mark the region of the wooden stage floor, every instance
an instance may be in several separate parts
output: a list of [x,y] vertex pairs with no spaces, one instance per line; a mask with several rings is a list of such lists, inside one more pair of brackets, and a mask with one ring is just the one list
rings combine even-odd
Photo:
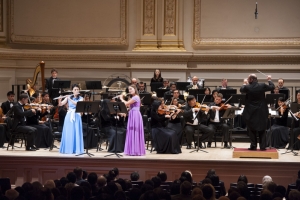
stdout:
[[[217,173],[226,184],[227,188],[231,182],[236,182],[238,176],[244,173],[248,178],[249,182],[257,183],[261,183],[261,180],[264,175],[270,175],[276,183],[287,186],[287,184],[295,182],[298,170],[300,170],[300,155],[295,157],[292,153],[284,154],[280,154],[287,151],[283,149],[278,150],[279,155],[279,159],[251,158],[233,158],[233,149],[221,149],[221,143],[217,141],[217,147],[203,149],[209,153],[200,151],[191,153],[184,145],[181,154],[158,154],[148,151],[145,156],[124,156],[120,158],[114,155],[107,157],[103,156],[111,154],[105,150],[97,152],[95,148],[88,151],[95,155],[91,157],[85,155],[77,156],[60,154],[57,148],[51,151],[43,149],[34,152],[26,151],[22,148],[16,148],[13,150],[0,149],[0,177],[10,177],[12,184],[19,185],[26,181],[31,181],[38,180],[42,183],[49,179],[58,179],[70,172],[78,165],[89,172],[95,172],[99,174],[107,173],[110,168],[117,167],[120,169],[120,177],[125,178],[129,178],[131,172],[138,171],[142,180],[145,180],[154,176],[161,170],[166,171],[168,175],[168,180],[173,180],[180,177],[181,172],[188,169],[192,171],[193,175],[194,181],[198,182],[204,178],[208,170],[212,168],[216,170]],[[249,143],[232,143],[237,148],[248,148]]]

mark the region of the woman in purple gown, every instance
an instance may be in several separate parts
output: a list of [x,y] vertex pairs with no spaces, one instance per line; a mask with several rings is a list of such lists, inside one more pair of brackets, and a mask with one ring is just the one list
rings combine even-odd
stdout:
[[130,85],[128,88],[129,92],[132,96],[131,100],[125,101],[122,96],[122,94],[120,98],[122,102],[124,102],[126,106],[130,106],[130,109],[128,119],[127,128],[126,139],[125,143],[124,154],[134,156],[141,156],[146,154],[145,151],[144,130],[142,117],[140,111],[140,99],[138,93],[138,91],[135,85]]

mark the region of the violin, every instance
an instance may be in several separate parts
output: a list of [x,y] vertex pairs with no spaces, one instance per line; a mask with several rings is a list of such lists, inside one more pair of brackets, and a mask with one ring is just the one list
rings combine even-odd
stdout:
[[170,107],[166,105],[162,106],[159,107],[157,112],[159,113],[157,114],[164,115],[169,115],[170,113]]
[[29,103],[31,104],[27,104],[22,107],[26,110],[33,109],[39,109],[40,108],[39,104]]
[[0,106],[0,123],[4,123],[4,119],[3,118],[4,116],[2,108]]
[[205,110],[209,107],[205,104],[201,104],[198,102],[196,102],[195,106],[192,108],[200,108],[201,111],[207,111]]
[[226,105],[223,103],[220,104],[220,110],[219,108],[220,112],[222,110],[226,110],[230,107],[229,106],[227,103]]

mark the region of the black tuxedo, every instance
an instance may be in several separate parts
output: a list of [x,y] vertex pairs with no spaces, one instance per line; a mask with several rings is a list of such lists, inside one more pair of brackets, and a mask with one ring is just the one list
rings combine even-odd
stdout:
[[[1,106],[3,113],[4,114],[6,114],[11,108],[10,103],[11,105],[11,102],[8,101],[4,102],[3,102]],[[13,101],[12,104],[13,103],[14,103]]]
[[[199,139],[202,143],[207,137],[209,142],[213,141],[212,140],[213,133],[211,129],[210,129],[205,125],[199,123],[199,127],[198,125],[192,125],[192,124],[194,121],[194,116],[192,108],[188,105],[186,105],[183,112],[183,116],[185,121],[186,122],[192,123],[190,124],[186,123],[185,127],[186,138],[187,140],[188,145],[192,145],[191,144],[195,130],[199,129],[203,134],[202,135]],[[207,116],[206,115],[204,112],[200,111],[198,118],[198,119],[201,123],[201,119],[206,119]]]
[[[224,142],[228,142],[229,138],[229,127],[227,123],[223,122],[222,118],[220,118],[224,115],[225,111],[226,110],[223,110],[219,111],[219,122],[214,122],[214,120],[216,116],[216,110],[210,109],[208,113],[210,117],[209,123],[208,127],[214,132],[218,129],[221,129],[224,137]],[[213,102],[209,104],[210,108],[212,106],[220,106],[220,104],[217,104]]]
[[25,121],[27,116],[33,116],[34,114],[31,110],[25,111],[24,112],[23,106],[19,102],[15,104],[12,109],[13,109],[14,115],[14,122],[13,120],[12,130],[18,132],[22,132],[26,134],[27,136],[27,147],[29,147],[33,146],[34,142],[34,138],[37,133],[37,129],[33,127],[27,126],[26,125],[26,121]]
[[54,89],[53,86],[54,80],[56,81],[57,80],[57,81],[61,79],[55,78],[57,79],[54,79],[51,77],[48,79],[46,79],[46,84],[45,88],[48,89],[49,96],[51,100],[54,98],[59,96],[59,89]]
[[141,91],[139,89],[139,94],[149,93],[145,90]]
[[267,127],[268,114],[269,114],[268,108],[265,97],[265,92],[274,90],[275,86],[270,80],[269,85],[262,83],[254,82],[248,85],[244,85],[240,88],[240,92],[241,92],[246,94],[245,105],[244,112],[243,110],[242,116],[246,123],[248,128],[249,134],[251,141],[251,147],[256,148],[257,144],[256,131],[259,133],[260,141],[259,141],[261,149],[265,149],[266,145],[265,131]]
[[[188,90],[192,89],[193,85],[194,84],[186,86],[186,92],[188,92]],[[197,89],[199,89],[204,88],[198,84],[197,85]]]

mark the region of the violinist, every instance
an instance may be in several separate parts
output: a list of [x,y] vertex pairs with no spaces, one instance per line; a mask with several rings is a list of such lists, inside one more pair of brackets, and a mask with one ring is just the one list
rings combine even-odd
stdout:
[[172,154],[176,154],[181,153],[180,145],[179,142],[179,138],[174,130],[164,126],[166,120],[170,119],[171,117],[167,112],[163,113],[160,114],[159,109],[159,108],[164,109],[166,109],[163,101],[155,100],[152,105],[151,116],[151,121],[152,135],[154,143],[155,148],[158,154],[159,153]]
[[181,138],[182,134],[182,128],[181,119],[180,117],[182,114],[184,106],[181,104],[179,104],[179,99],[175,98],[173,98],[170,105],[170,109],[171,113],[170,114],[171,116],[167,125],[167,127],[174,130],[175,131],[178,138]]
[[47,148],[51,146],[53,140],[53,136],[51,131],[49,127],[45,125],[45,121],[40,120],[48,113],[42,113],[42,108],[38,106],[40,104],[34,104],[35,100],[35,98],[31,97],[31,103],[32,101],[36,111],[37,112],[33,115],[29,116],[26,117],[26,125],[33,127],[37,129],[37,133],[35,137],[34,143],[37,148]]
[[[183,114],[184,119],[186,123],[184,130],[185,130],[187,142],[187,149],[191,149],[191,145],[195,131],[199,129],[203,134],[199,140],[202,141],[206,139],[206,137],[211,144],[214,132],[209,128],[205,125],[198,122],[202,119],[206,119],[207,117],[206,113],[202,111],[200,106],[197,106],[195,97],[193,95],[189,95],[188,97],[187,95],[187,104],[184,109]],[[197,145],[201,148],[203,148],[201,143]]]
[[[292,133],[290,137],[291,137],[291,141],[289,147],[290,148],[292,148],[294,150],[300,150],[300,141],[298,141],[300,137],[300,126],[299,121],[294,120],[294,126]],[[296,101],[292,103],[294,103],[300,105],[300,90],[297,90],[296,93]],[[294,114],[299,120],[300,118],[300,109],[298,112],[292,114]]]
[[180,104],[184,104],[185,102],[185,100],[179,99],[179,94],[180,96],[179,90],[175,89],[177,90],[174,90],[173,95],[173,99],[177,99],[179,105]]
[[[221,129],[222,130],[222,134],[224,137],[224,148],[229,148],[228,144],[229,136],[229,127],[227,123],[223,122],[221,118],[225,112],[225,108],[230,108],[232,106],[228,104],[226,105],[221,104],[223,96],[221,93],[218,93],[215,98],[213,103],[212,103],[208,106],[211,108],[207,108],[206,111],[209,115],[210,116],[209,123],[209,127],[214,133],[217,129]],[[211,142],[208,142],[207,147],[211,147]]]
[[275,120],[275,124],[267,131],[267,146],[269,146],[274,147],[279,149],[281,148],[285,148],[287,144],[289,141],[289,128],[287,127],[287,123],[289,108],[285,103],[283,97],[279,97],[278,100],[278,114],[280,118],[276,118]]
[[[30,109],[26,111],[25,112],[23,107],[28,101],[28,95],[26,94],[21,94],[19,97],[19,101],[12,107],[14,114],[14,119],[13,123],[12,128],[13,131],[25,133],[27,137],[26,138],[27,142],[26,143],[26,151],[36,151],[38,148],[34,146],[34,141],[37,134],[37,129],[33,127],[29,126],[26,125],[26,117],[34,115],[36,112],[36,110],[34,109]],[[13,140],[11,141],[14,141],[14,138],[12,138]]]

